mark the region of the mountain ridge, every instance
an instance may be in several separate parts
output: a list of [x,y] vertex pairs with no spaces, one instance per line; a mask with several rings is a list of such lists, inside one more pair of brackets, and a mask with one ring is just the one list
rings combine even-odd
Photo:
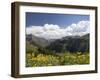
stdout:
[[64,51],[77,52],[77,51],[80,52],[85,52],[85,51],[89,52],[89,38],[90,34],[88,34],[81,36],[67,36],[60,39],[56,39],[48,40],[43,38],[37,37],[31,34],[30,35],[26,35],[26,41],[27,41],[31,44],[41,48],[44,48],[50,51],[57,52],[58,53],[63,51],[64,53]]

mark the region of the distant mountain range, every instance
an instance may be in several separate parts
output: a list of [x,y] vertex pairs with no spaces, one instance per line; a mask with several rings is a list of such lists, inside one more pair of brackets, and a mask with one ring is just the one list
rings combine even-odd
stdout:
[[76,51],[81,52],[89,52],[89,36],[91,35],[87,34],[82,36],[67,36],[60,39],[55,39],[47,40],[43,38],[37,37],[31,34],[27,35],[26,36],[26,41],[32,45],[34,45],[41,48],[44,48],[50,51],[58,53],[67,51],[74,52],[78,52]]

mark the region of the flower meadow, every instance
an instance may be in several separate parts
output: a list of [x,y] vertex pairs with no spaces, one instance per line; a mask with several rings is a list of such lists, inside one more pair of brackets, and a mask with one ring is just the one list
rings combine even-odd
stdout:
[[48,66],[52,66],[67,65],[76,65],[89,64],[89,60],[90,56],[89,58],[89,53],[85,53],[87,52],[83,53],[79,52],[75,53],[65,52],[66,53],[62,53],[58,54],[60,53],[54,54],[47,54],[37,53],[39,54],[31,53],[27,53],[26,56],[26,67],[37,67]]

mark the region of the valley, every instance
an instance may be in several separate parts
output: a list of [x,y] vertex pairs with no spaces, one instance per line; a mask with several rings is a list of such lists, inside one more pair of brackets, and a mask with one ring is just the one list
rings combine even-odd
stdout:
[[74,65],[89,64],[89,34],[88,34],[81,36],[67,36],[60,39],[49,39],[49,40],[35,36],[31,34],[27,35],[26,36],[26,67],[31,67],[42,66],[40,67],[45,66],[52,66],[67,65]]

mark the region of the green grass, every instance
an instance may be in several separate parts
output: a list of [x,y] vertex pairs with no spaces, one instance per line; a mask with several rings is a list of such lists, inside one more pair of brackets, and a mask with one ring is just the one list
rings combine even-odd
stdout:
[[42,66],[51,66],[66,65],[76,65],[89,64],[89,53],[83,53],[79,52],[75,53],[65,52],[66,53],[54,54],[47,54],[37,53],[39,54],[31,53],[26,53],[26,67],[36,67],[39,66],[37,67]]

